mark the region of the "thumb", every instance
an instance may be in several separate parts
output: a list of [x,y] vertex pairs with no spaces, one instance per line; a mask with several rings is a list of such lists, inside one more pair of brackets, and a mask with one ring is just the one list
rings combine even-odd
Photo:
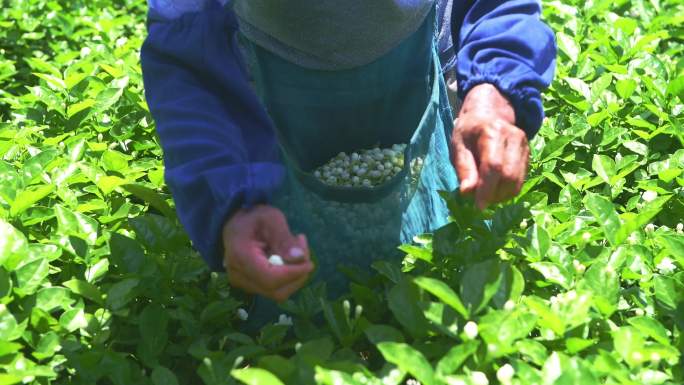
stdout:
[[476,188],[479,176],[477,165],[473,153],[464,145],[462,144],[458,146],[457,145],[454,156],[454,161],[460,184],[460,192],[463,194],[468,194],[473,192]]

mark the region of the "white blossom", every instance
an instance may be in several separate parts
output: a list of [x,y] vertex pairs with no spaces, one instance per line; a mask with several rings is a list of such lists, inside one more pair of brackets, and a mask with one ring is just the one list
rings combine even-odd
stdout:
[[658,195],[657,192],[649,190],[642,192],[642,199],[647,202],[650,202],[656,199]]
[[279,325],[290,326],[293,324],[292,318],[284,314],[280,314],[278,322],[275,324]]
[[656,266],[656,267],[661,274],[669,274],[673,272],[676,268],[676,267],[673,262],[673,260],[668,257],[664,257]]
[[240,320],[245,321],[248,319],[248,314],[246,310],[242,308],[238,308],[237,311],[237,316]]
[[470,375],[471,380],[474,385],[487,385],[490,383],[489,382],[485,373],[478,371],[472,371]]
[[465,325],[463,330],[464,330],[465,335],[470,339],[475,339],[478,335],[478,326],[475,322],[471,321],[468,321]]
[[270,264],[276,266],[280,266],[284,265],[284,262],[281,256],[276,254],[274,254],[270,256],[268,260]]
[[498,369],[496,375],[497,378],[501,383],[506,384],[510,382],[510,381],[513,377],[515,373],[515,370],[511,365],[507,363]]

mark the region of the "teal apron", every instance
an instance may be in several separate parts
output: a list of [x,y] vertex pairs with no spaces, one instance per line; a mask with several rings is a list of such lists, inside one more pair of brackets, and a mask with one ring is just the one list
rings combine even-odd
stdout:
[[[293,232],[306,234],[317,261],[317,268],[312,280],[323,280],[326,284],[329,297],[337,297],[347,290],[347,279],[338,269],[338,265],[350,265],[367,271],[372,263],[378,259],[400,261],[401,254],[396,247],[403,243],[410,243],[415,235],[432,231],[446,223],[449,211],[437,191],[442,190],[453,191],[457,186],[456,174],[450,162],[447,140],[451,132],[453,119],[436,50],[434,11],[416,32],[384,56],[367,65],[349,70],[325,71],[307,69],[289,62],[254,44],[244,43],[247,63],[254,81],[256,90],[277,130],[283,159],[288,171],[286,180],[273,203],[285,213]],[[403,169],[390,180],[377,187],[336,187],[325,184],[313,176],[313,171],[341,152],[351,153],[363,149],[392,147],[393,144],[406,144]],[[251,326],[277,320],[278,310],[274,304],[258,296],[249,313]]]

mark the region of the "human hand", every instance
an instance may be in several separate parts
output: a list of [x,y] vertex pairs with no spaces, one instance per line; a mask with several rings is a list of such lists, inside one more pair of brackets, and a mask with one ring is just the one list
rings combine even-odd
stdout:
[[[285,217],[281,211],[273,207],[262,205],[251,208],[239,210],[223,226],[224,265],[229,275],[230,284],[247,292],[262,295],[281,303],[304,285],[313,269],[313,264],[310,259],[308,244],[305,235],[296,236],[291,233]],[[284,266],[269,263],[268,258],[273,254],[279,254],[285,262]]]
[[452,150],[452,162],[459,177],[461,194],[474,194],[476,205],[481,209],[485,209],[488,205],[504,201],[517,195],[520,191],[528,170],[530,150],[525,132],[515,125],[515,113],[509,101],[492,84],[481,84],[471,89],[465,98],[451,138]]

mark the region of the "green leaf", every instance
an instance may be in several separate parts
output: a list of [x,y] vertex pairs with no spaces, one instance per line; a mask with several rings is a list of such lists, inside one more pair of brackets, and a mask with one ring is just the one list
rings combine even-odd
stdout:
[[139,279],[133,278],[127,278],[112,285],[107,294],[106,303],[112,310],[118,310],[124,307],[136,295],[135,290],[140,282]]
[[179,383],[177,378],[175,374],[164,366],[156,366],[152,372],[151,378],[153,385],[178,385]]
[[388,325],[377,324],[368,326],[364,331],[365,335],[372,344],[376,344],[387,341],[392,342],[404,342],[404,337],[402,333],[397,329],[393,327]]
[[24,295],[33,294],[44,282],[49,272],[49,262],[45,259],[39,259],[22,266],[16,270],[17,285],[15,290],[19,290]]
[[269,372],[263,369],[257,368],[245,368],[243,369],[237,369],[230,372],[231,375],[243,383],[249,385],[284,385],[276,376]]
[[627,78],[627,79],[618,80],[616,83],[616,90],[619,96],[623,99],[627,99],[631,97],[636,89],[637,83],[635,80]]
[[95,282],[105,274],[106,274],[109,268],[109,259],[101,259],[91,266],[86,269],[84,276],[87,281],[91,283]]
[[439,375],[446,375],[455,373],[468,358],[475,353],[480,344],[478,340],[470,340],[462,343],[451,348],[439,361],[436,368],[436,373]]
[[128,162],[130,157],[122,153],[115,150],[108,150],[102,153],[102,163],[105,169],[109,171],[122,172],[128,169]]
[[430,263],[432,263],[433,256],[431,251],[425,248],[412,245],[402,245],[398,248],[407,254],[424,261]]
[[557,32],[556,35],[558,41],[558,45],[562,52],[564,52],[573,62],[577,62],[580,50],[579,45],[575,42],[573,38],[569,36],[562,32]]
[[69,332],[73,332],[76,330],[85,328],[88,325],[83,308],[74,308],[63,313],[60,317],[59,322],[61,326]]
[[632,317],[627,320],[629,324],[633,326],[643,334],[652,338],[660,344],[668,346],[671,344],[670,340],[667,334],[667,330],[658,320],[651,317],[641,316],[636,317]]
[[613,246],[617,246],[618,242],[616,235],[620,228],[621,224],[620,220],[616,212],[613,204],[607,199],[602,196],[592,193],[587,193],[584,202],[586,206],[598,222],[603,231],[606,238]]
[[502,265],[498,258],[491,258],[469,267],[464,271],[460,286],[460,296],[468,308],[470,314],[475,314],[480,312],[489,302],[497,292],[502,281],[501,267]]
[[36,295],[36,306],[41,309],[47,312],[50,312],[57,308],[68,310],[75,300],[70,297],[70,291],[61,287],[47,287],[39,290]]
[[78,236],[85,240],[90,245],[94,245],[97,239],[98,228],[99,226],[97,221],[83,214],[70,210],[59,204],[54,207],[57,220],[59,233],[65,235],[73,235]]
[[16,197],[10,208],[10,215],[14,218],[25,211],[25,210],[49,195],[54,189],[54,185],[50,184],[48,185],[42,185],[34,187],[21,191]]
[[335,370],[326,369],[316,365],[315,370],[315,376],[316,384],[329,385],[362,385],[363,383],[356,380],[349,374],[341,371]]
[[70,289],[74,293],[80,295],[93,301],[101,305],[104,305],[103,295],[99,289],[95,286],[85,281],[80,280],[76,279],[72,279],[63,283],[64,286]]
[[487,344],[489,356],[498,357],[511,353],[515,351],[515,341],[528,337],[536,326],[537,316],[525,310],[516,309],[512,311],[491,311],[480,319],[478,323],[479,333],[482,338]]
[[680,282],[669,276],[659,276],[654,277],[653,281],[656,299],[666,308],[670,310],[675,310],[679,302],[684,301],[684,283]]
[[667,93],[680,99],[680,102],[684,103],[684,76],[680,76],[670,81],[667,88]]
[[617,309],[620,287],[618,274],[614,267],[605,261],[596,261],[588,268],[579,286],[588,289],[593,295],[593,305],[602,313],[607,317],[611,316]]
[[566,289],[570,288],[572,281],[572,275],[562,266],[556,263],[550,262],[535,262],[530,264],[530,267],[542,274],[547,281],[558,284],[559,285]]
[[397,320],[414,338],[419,338],[426,335],[428,328],[428,324],[422,311],[418,305],[419,301],[418,291],[414,284],[404,278],[389,291],[388,298],[389,307]]
[[533,261],[539,261],[544,259],[551,245],[550,237],[548,233],[544,228],[537,224],[535,224],[527,231],[527,237],[529,241],[528,254],[528,258]]
[[612,178],[615,174],[615,162],[610,158],[604,155],[595,154],[593,158],[592,165],[593,169],[602,180],[606,183],[610,184]]
[[[0,217],[0,266],[4,266],[11,270],[15,267],[15,264],[13,256],[20,256],[22,259],[28,252],[28,244],[25,236],[10,224],[2,219]],[[11,260],[12,264],[8,264]]]
[[55,332],[51,331],[42,336],[36,348],[32,353],[33,356],[39,360],[43,360],[52,357],[56,353],[61,350],[60,339],[58,335]]
[[162,352],[168,341],[168,333],[167,329],[168,325],[169,317],[166,310],[157,304],[148,304],[140,315],[138,322],[140,334],[142,338],[142,340],[149,352],[156,356]]
[[430,385],[437,384],[433,368],[423,354],[405,343],[383,342],[377,345],[377,346],[384,358],[389,362],[394,364],[401,369],[409,373],[422,383],[426,385]]
[[142,199],[158,210],[168,218],[175,218],[175,211],[169,206],[164,197],[157,192],[153,190],[143,186],[135,184],[127,184],[122,186],[126,190],[141,199]]
[[23,328],[19,326],[15,318],[6,306],[5,304],[0,304],[0,341],[12,341],[20,338],[23,331]]
[[445,283],[437,279],[426,277],[418,277],[413,280],[417,285],[430,293],[454,309],[466,319],[468,319],[469,315],[467,310],[456,293]]

